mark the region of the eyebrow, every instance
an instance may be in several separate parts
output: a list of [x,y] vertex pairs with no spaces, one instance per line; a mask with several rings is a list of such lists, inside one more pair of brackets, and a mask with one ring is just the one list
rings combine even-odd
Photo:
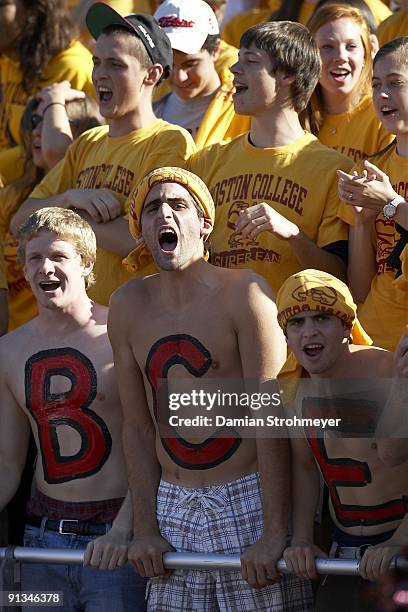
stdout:
[[250,50],[245,48],[241,48],[243,49],[240,49],[238,54],[239,56],[244,55],[252,55],[256,57],[260,57],[260,53],[256,51]]
[[[393,72],[391,73],[387,73],[385,76],[385,78],[397,76],[401,77],[405,77],[406,76],[402,73]],[[378,80],[382,77],[380,77],[373,75],[372,80],[376,79]]]
[[[165,201],[169,203],[175,203],[179,202],[188,203],[187,199],[183,199],[185,198],[181,197],[176,197],[170,198],[172,197],[167,197],[166,196]],[[160,198],[155,198],[157,199],[152,200],[144,204],[144,209],[148,208],[150,206],[154,206],[162,203],[164,201]]]

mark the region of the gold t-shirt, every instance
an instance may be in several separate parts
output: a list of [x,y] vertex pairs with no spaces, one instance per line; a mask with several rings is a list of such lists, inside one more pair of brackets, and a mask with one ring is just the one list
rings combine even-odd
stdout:
[[256,148],[248,142],[248,134],[240,135],[229,143],[216,145],[205,149],[192,156],[188,163],[188,169],[200,176],[211,191],[216,207],[215,227],[211,235],[211,261],[216,265],[232,268],[250,268],[265,277],[275,292],[288,277],[302,269],[289,244],[268,232],[263,232],[254,240],[249,240],[236,233],[234,224],[241,210],[259,203],[265,202],[296,225],[320,247],[347,239],[347,226],[337,218],[338,203],[336,169],[341,168],[348,172],[352,165],[351,160],[324,146],[311,134],[305,133],[301,138],[286,146],[273,148]]

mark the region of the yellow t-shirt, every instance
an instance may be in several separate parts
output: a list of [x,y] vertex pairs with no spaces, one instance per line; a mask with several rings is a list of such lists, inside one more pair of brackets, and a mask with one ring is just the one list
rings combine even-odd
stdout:
[[277,8],[279,3],[277,3],[277,7],[274,9],[269,8],[263,9],[253,9],[249,11],[238,13],[226,24],[221,33],[222,39],[231,45],[239,48],[242,34],[248,29],[256,24],[268,21],[273,11]]
[[349,157],[356,162],[380,151],[388,145],[395,137],[386,130],[376,114],[372,103],[371,96],[367,95],[360,102],[351,112],[335,115],[325,114],[323,124],[318,134],[318,139],[327,146],[336,150]]
[[351,160],[324,146],[311,134],[305,133],[301,138],[287,146],[272,148],[258,148],[251,145],[246,134],[237,137],[229,143],[212,146],[197,153],[189,160],[188,168],[202,178],[212,193],[216,208],[215,228],[211,236],[211,261],[216,265],[232,268],[250,268],[266,278],[274,291],[278,290],[283,282],[292,274],[302,269],[289,244],[264,231],[254,240],[249,240],[236,233],[234,224],[241,210],[265,201],[278,212],[294,223],[312,240],[320,247],[343,240],[347,240],[347,226],[337,218],[338,199],[336,171],[339,167],[348,171],[352,165]]
[[9,232],[9,226],[11,218],[14,213],[19,206],[30,193],[30,188],[24,188],[13,185],[8,185],[0,190],[0,233],[2,245],[4,249],[5,270],[6,278],[6,287],[8,284],[8,308],[9,314],[8,331],[11,331],[26,323],[38,314],[37,304],[30,287],[25,279],[23,269],[17,260],[17,252],[18,242]]
[[[386,220],[381,211],[375,222],[375,234],[373,231],[373,246],[375,250],[377,273],[372,281],[370,291],[363,305],[359,306],[358,317],[363,327],[373,340],[374,345],[393,351],[397,344],[408,322],[408,293],[394,286],[395,270],[387,264],[386,260],[399,240],[400,235],[396,230],[394,220]],[[395,145],[388,150],[370,159],[379,168],[388,175],[395,191],[408,200],[408,158],[398,156]],[[342,202],[339,209],[339,217],[352,226],[354,220],[353,208]],[[360,172],[362,168],[362,162],[352,168]]]
[[[15,167],[16,153],[9,150],[20,142],[19,130],[21,118],[24,108],[29,96],[24,91],[21,84],[21,73],[18,64],[5,56],[0,56],[0,152],[9,149],[8,154],[0,155],[0,174],[6,184],[18,178],[21,167]],[[75,40],[72,45],[55,56],[51,60],[44,70],[41,78],[33,92],[52,83],[69,80],[73,88],[85,91],[88,95],[95,96],[92,81],[92,70],[93,66],[91,53],[80,43]]]
[[387,18],[386,20],[382,22],[378,29],[377,34],[378,39],[381,46],[394,39],[404,36],[408,36],[408,10],[403,10],[401,9]]
[[[37,198],[47,198],[74,188],[82,189],[99,188],[109,189],[118,199],[122,207],[123,217],[127,218],[129,207],[128,197],[131,191],[146,174],[157,167],[166,166],[184,166],[188,158],[196,149],[194,142],[188,132],[182,128],[157,119],[150,125],[120,137],[108,137],[109,126],[97,127],[86,132],[70,145],[64,159],[51,170],[34,190],[30,197]],[[90,297],[99,303],[107,305],[112,292],[131,277],[122,265],[122,257],[102,248],[98,248],[95,270],[96,282],[89,292]]]

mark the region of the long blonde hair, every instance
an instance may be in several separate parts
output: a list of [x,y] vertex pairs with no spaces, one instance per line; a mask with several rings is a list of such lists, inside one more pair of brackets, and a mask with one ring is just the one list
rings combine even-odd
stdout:
[[[358,9],[348,6],[340,4],[329,4],[323,6],[314,13],[307,24],[307,26],[313,37],[321,27],[328,23],[344,18],[349,19],[359,26],[361,38],[364,50],[364,65],[358,82],[355,88],[361,96],[370,93],[371,89],[372,63],[372,48],[369,29],[365,19]],[[323,123],[324,105],[324,99],[321,85],[318,83],[313,93],[307,108],[301,117],[303,125],[314,134],[317,135]]]

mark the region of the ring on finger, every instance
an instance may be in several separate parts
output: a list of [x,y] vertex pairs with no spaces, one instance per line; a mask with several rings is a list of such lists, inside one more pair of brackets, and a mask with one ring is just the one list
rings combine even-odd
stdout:
[[353,193],[349,193],[348,196],[349,201],[352,201],[353,199]]

